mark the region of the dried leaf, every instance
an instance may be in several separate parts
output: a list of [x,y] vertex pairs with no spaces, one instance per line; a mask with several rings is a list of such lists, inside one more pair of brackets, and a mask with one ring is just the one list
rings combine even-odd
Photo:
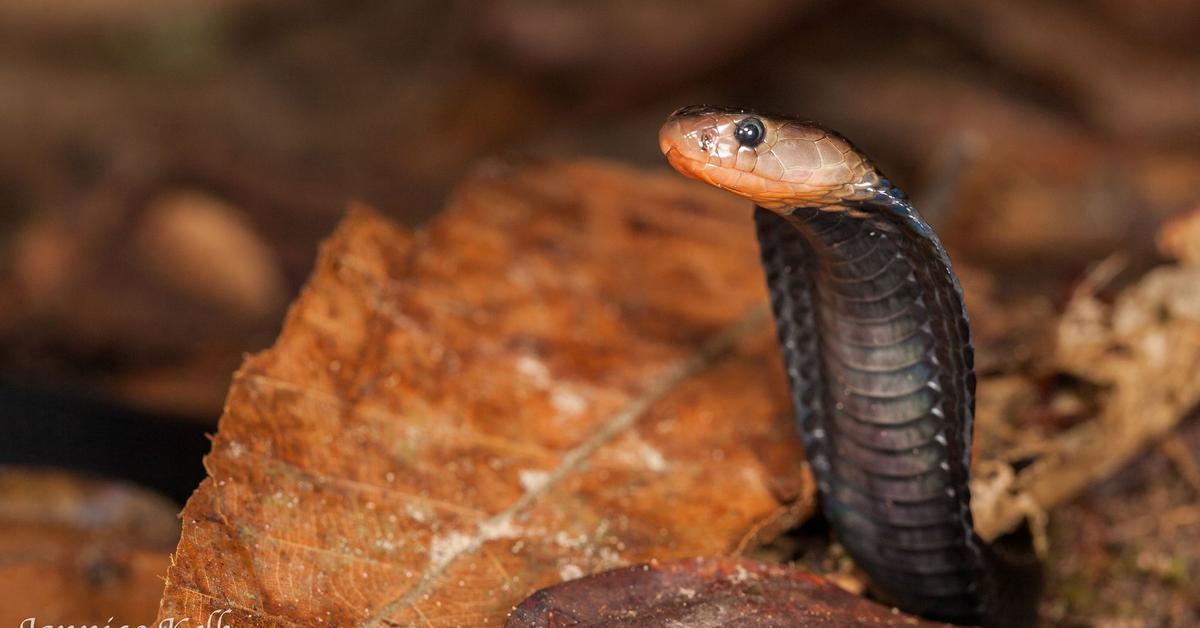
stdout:
[[1200,280],[1200,268],[1185,251],[1200,249],[1200,245],[1187,238],[1200,238],[1195,215],[1167,225],[1160,238],[1181,255],[1181,264],[1154,268],[1109,304],[1085,289],[1074,295],[1059,324],[1056,360],[1062,370],[1107,388],[1099,415],[1054,437],[1034,463],[1016,473],[999,473],[974,481],[972,506],[978,531],[988,539],[1015,528],[1023,518],[1035,517],[1073,497],[1089,485],[1114,473],[1140,452],[1165,435],[1200,404]]
[[877,626],[930,626],[943,625],[922,621],[847,592],[820,577],[798,569],[744,560],[722,559],[693,559],[621,568],[563,583],[538,592],[516,608],[506,625],[510,628],[535,628],[573,625],[638,627],[685,626],[690,628],[803,626],[808,627]]
[[[1084,114],[1113,134],[1142,139],[1195,138],[1200,131],[1192,101],[1200,85],[1193,57],[1129,42],[1097,23],[1093,15],[1041,3],[999,3],[978,1],[941,3],[924,0],[908,0],[903,3],[913,14],[920,14],[974,42],[981,51],[1009,67],[1031,71],[1072,88],[1063,91],[1072,95]],[[987,29],[978,28],[979,23],[993,25]],[[1100,62],[1105,71],[1094,71]]]
[[[761,45],[763,32],[804,12],[810,3],[773,0],[754,0],[733,5],[720,1],[643,3],[626,1],[618,4],[549,3],[538,0],[505,0],[481,6],[475,30],[490,52],[529,71],[551,72],[589,90],[601,99],[615,93],[628,93],[631,85],[662,84],[665,77],[677,82],[720,64],[749,47]],[[649,64],[636,73],[628,71],[631,57]],[[690,45],[701,38],[706,42],[704,47]],[[611,46],[611,41],[622,41],[620,48]],[[662,24],[669,21],[673,27],[664,30]]]
[[170,291],[189,301],[227,312],[240,319],[251,321],[276,316],[285,303],[286,285],[282,269],[269,245],[255,233],[242,211],[223,200],[193,190],[178,190],[161,196],[152,202],[133,233],[132,242],[137,258],[164,291]]
[[202,618],[219,609],[234,609],[226,620],[237,625],[501,625],[513,605],[535,589],[591,572],[655,558],[728,554],[790,512],[793,520],[811,510],[813,485],[803,466],[764,298],[748,207],[666,175],[650,176],[596,163],[490,168],[462,188],[450,208],[427,230],[409,235],[365,209],[356,209],[324,247],[316,268],[273,348],[249,359],[235,378],[211,453],[205,460],[209,475],[183,510],[183,534],[169,575],[159,618]]
[[1190,265],[1200,265],[1200,208],[1193,208],[1192,210],[1172,219],[1162,226],[1157,236],[1157,245],[1160,253]]
[[84,479],[64,472],[28,470],[8,467],[0,469],[0,601],[0,625],[17,626],[32,616],[38,625],[147,625],[153,617],[162,591],[161,575],[168,563],[168,553],[179,535],[175,506],[154,494],[122,484]]

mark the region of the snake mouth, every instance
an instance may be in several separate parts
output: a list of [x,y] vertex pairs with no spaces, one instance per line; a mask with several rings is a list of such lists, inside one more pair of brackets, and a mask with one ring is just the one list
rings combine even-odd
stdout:
[[661,145],[665,158],[674,169],[688,178],[700,181],[750,200],[762,207],[773,210],[780,210],[788,206],[787,195],[776,191],[772,193],[771,186],[781,187],[780,182],[771,180],[758,174],[724,166],[689,155],[678,146],[664,139]]
[[665,148],[663,153],[669,164],[676,170],[689,178],[700,180],[715,184],[704,177],[700,176],[699,171],[706,167],[708,163],[685,155],[677,146],[670,146]]
[[[676,170],[688,178],[702,181],[714,186],[753,199],[753,196],[729,186],[724,177],[713,176],[722,173],[737,177],[754,175],[711,163],[706,152],[703,159],[689,153],[680,143],[688,141],[688,134],[683,134],[668,121],[660,133],[659,138],[660,149],[669,164]],[[691,146],[691,153],[699,149],[695,146]]]
[[726,171],[727,169],[714,165],[709,162],[685,155],[682,151],[672,145],[664,153],[665,158],[674,169],[689,178],[705,182],[718,188],[749,198],[753,198],[753,196],[742,191],[731,187],[712,175],[720,171]]

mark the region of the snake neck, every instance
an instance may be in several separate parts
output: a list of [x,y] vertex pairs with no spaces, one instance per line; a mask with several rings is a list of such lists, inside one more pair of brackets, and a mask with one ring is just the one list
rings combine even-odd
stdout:
[[797,418],[831,528],[881,597],[909,611],[949,621],[979,622],[995,616],[996,588],[990,578],[989,553],[974,533],[968,485],[975,382],[972,345],[961,291],[941,244],[902,197],[887,199],[888,207],[795,208],[784,217],[760,208],[755,215],[763,259]]

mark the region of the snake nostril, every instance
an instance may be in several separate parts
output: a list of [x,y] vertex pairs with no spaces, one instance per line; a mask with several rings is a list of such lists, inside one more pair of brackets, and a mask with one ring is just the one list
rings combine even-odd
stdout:
[[714,139],[712,134],[708,132],[705,132],[700,135],[699,142],[700,147],[702,151],[707,152],[711,149]]

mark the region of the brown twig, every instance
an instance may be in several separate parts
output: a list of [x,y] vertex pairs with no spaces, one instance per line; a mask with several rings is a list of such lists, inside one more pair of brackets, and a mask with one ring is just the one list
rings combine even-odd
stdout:
[[1171,434],[1159,443],[1158,450],[1169,459],[1180,475],[1191,487],[1198,497],[1200,497],[1200,466],[1197,462],[1195,456],[1179,435]]

